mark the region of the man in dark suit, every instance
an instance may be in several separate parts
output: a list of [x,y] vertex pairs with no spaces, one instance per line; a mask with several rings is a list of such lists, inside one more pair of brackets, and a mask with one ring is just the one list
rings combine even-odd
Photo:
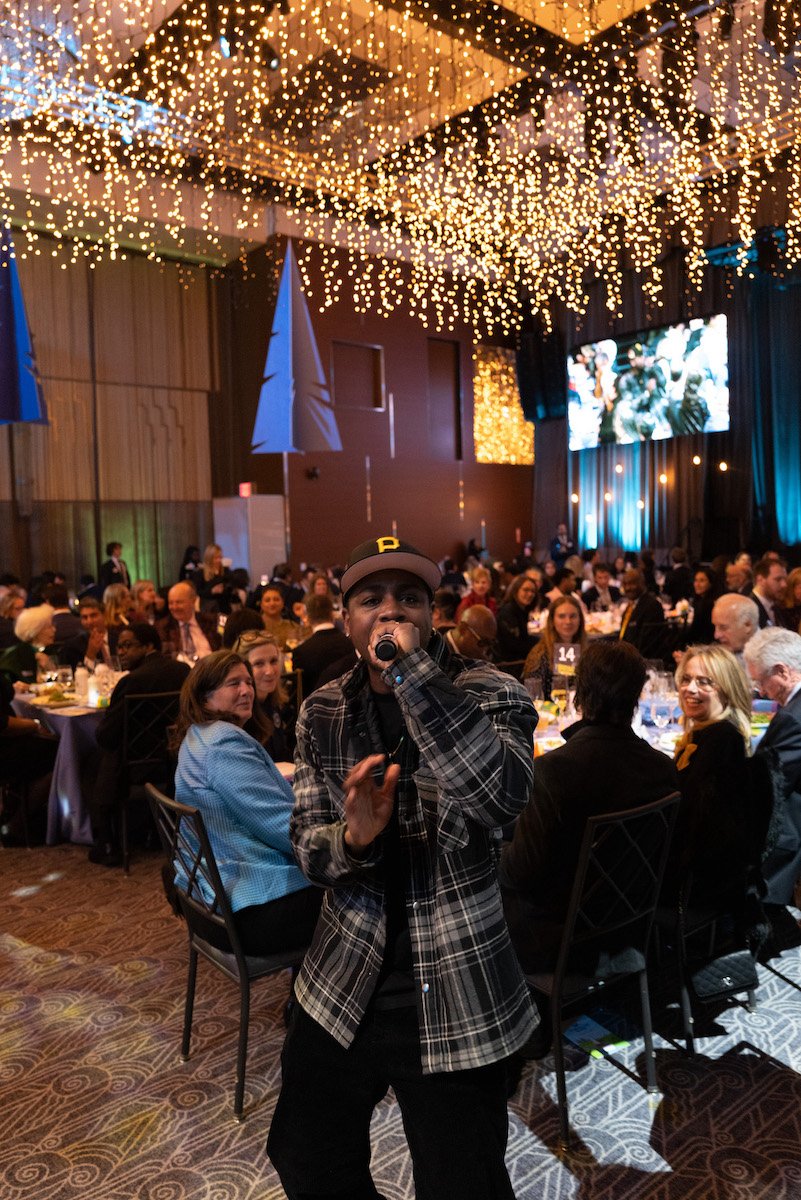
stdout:
[[348,637],[334,626],[332,601],[329,596],[310,594],[305,601],[307,618],[312,628],[312,634],[294,649],[292,657],[293,668],[302,670],[302,694],[305,699],[318,685],[321,672],[348,653],[352,646]]
[[773,843],[761,867],[767,887],[766,902],[779,905],[792,904],[795,890],[801,876],[801,635],[781,628],[766,628],[759,631],[745,644],[744,655],[749,675],[765,697],[780,704],[755,754],[771,757],[778,761],[783,779],[783,787],[776,803],[770,838]]
[[[163,772],[143,776],[125,770],[122,756],[125,730],[125,696],[132,695],[178,692],[190,671],[187,665],[162,656],[160,636],[155,628],[145,623],[137,623],[124,628],[120,634],[117,647],[121,665],[129,673],[119,680],[112,694],[109,707],[96,731],[96,739],[101,752],[89,807],[95,844],[89,853],[89,860],[100,865],[119,865],[120,857],[114,835],[113,814],[129,785],[151,782],[162,788],[170,784],[171,765],[165,760]],[[162,748],[164,740],[164,726],[154,725],[146,731],[151,740],[151,746],[147,746],[144,734],[139,747],[142,757],[146,757],[149,750]]]
[[102,602],[91,596],[85,596],[79,601],[78,613],[83,632],[63,644],[59,654],[59,660],[75,669],[78,665],[85,665],[91,672],[100,662],[111,666],[111,659],[116,653],[116,641],[119,631],[117,627],[107,628]]
[[122,584],[130,589],[131,580],[126,563],[121,558],[122,544],[110,541],[106,546],[106,553],[109,557],[100,567],[98,579],[98,584],[103,590],[113,584]]
[[620,590],[616,587],[611,585],[611,568],[607,563],[599,562],[592,567],[593,579],[593,584],[580,595],[588,612],[606,612],[619,603],[621,596]]
[[754,567],[755,584],[748,597],[756,603],[759,614],[759,629],[776,625],[775,608],[782,601],[787,585],[787,571],[784,561],[764,557]]
[[665,621],[663,608],[659,600],[651,593],[647,591],[645,579],[642,571],[633,568],[625,571],[622,582],[622,589],[628,604],[623,613],[619,638],[635,646],[645,658],[663,658]]
[[160,619],[156,626],[160,636],[164,653],[181,654],[188,660],[195,661],[208,655],[221,647],[221,636],[218,630],[217,614],[196,611],[197,592],[191,583],[184,581],[173,586],[168,593],[169,616]]
[[690,600],[693,595],[693,573],[687,563],[687,556],[685,550],[680,547],[674,547],[670,554],[672,567],[666,572],[663,589],[669,597],[674,608],[679,601],[685,599]]

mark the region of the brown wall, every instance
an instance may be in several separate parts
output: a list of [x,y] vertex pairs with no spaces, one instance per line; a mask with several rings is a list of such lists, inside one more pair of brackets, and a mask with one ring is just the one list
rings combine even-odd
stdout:
[[[322,293],[307,298],[320,355],[330,384],[333,341],[342,341],[382,347],[385,407],[373,408],[338,407],[332,395],[344,451],[289,456],[289,491],[292,561],[341,562],[357,542],[391,532],[393,519],[400,535],[435,557],[458,551],[472,537],[480,539],[480,520],[486,520],[486,544],[493,556],[509,558],[517,551],[516,529],[524,540],[531,534],[532,468],[475,464],[473,453],[472,336],[463,326],[450,333],[427,330],[419,320],[402,311],[387,319],[371,314],[356,314],[344,287],[341,300],[321,314]],[[280,455],[250,455],[249,448],[276,298],[276,271],[283,257],[283,241],[276,241],[270,255],[254,254],[249,261],[247,278],[241,275],[229,282],[231,320],[221,339],[228,344],[228,372],[223,365],[223,387],[227,391],[212,449],[215,495],[235,494],[239,481],[252,480],[263,493],[283,491],[283,465]],[[395,458],[391,456],[390,392],[394,400]],[[371,502],[368,514],[366,460],[369,456]],[[453,363],[458,365],[457,395],[453,385]],[[460,511],[460,478],[463,482],[464,511]],[[311,276],[314,281],[316,258],[311,258]],[[316,467],[318,478],[306,477]],[[456,457],[461,444],[463,462]]]

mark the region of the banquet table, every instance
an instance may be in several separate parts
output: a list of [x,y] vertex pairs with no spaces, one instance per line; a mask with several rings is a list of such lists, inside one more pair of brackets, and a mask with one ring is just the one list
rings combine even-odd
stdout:
[[77,705],[53,708],[33,698],[17,695],[12,703],[15,712],[22,717],[39,719],[45,727],[60,737],[49,795],[46,842],[49,846],[64,840],[80,844],[92,844],[90,816],[81,791],[80,776],[81,763],[85,756],[96,748],[95,733],[104,711]]

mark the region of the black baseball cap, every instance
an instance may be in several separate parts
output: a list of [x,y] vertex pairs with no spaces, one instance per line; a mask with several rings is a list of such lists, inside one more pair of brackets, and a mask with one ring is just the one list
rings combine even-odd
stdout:
[[363,542],[352,551],[341,581],[344,602],[355,586],[369,576],[385,570],[402,570],[414,576],[423,582],[432,596],[441,583],[442,575],[439,566],[413,546],[392,536],[383,536]]

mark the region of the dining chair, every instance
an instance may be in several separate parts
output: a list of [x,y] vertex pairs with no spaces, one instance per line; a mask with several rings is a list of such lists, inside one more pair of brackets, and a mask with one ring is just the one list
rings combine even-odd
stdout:
[[748,882],[744,883],[741,894],[731,896],[719,904],[693,903],[693,876],[689,871],[683,879],[677,906],[671,911],[661,907],[656,917],[660,944],[666,943],[673,950],[673,987],[677,978],[684,1039],[688,1055],[694,1056],[696,1013],[700,1006],[719,1004],[745,993],[745,1006],[748,1012],[757,1011],[756,991],[759,985],[756,963],[760,950],[771,929],[757,890]]
[[240,987],[240,1009],[234,1104],[234,1115],[237,1122],[243,1120],[243,1109],[250,1006],[250,989],[253,982],[282,970],[292,969],[293,979],[306,953],[306,946],[276,954],[256,957],[244,954],[236,929],[231,908],[201,814],[197,809],[167,797],[149,783],[146,788],[161,842],[169,864],[174,870],[174,890],[188,929],[189,962],[181,1050],[181,1061],[189,1059],[198,958],[202,957]]
[[679,803],[678,791],[654,802],[631,809],[593,816],[587,822],[554,971],[526,975],[530,987],[548,997],[552,1025],[561,1147],[569,1148],[570,1134],[561,1023],[563,1006],[577,1002],[625,978],[636,975],[639,982],[648,1092],[657,1092],[647,971],[647,950]]
[[143,787],[148,783],[154,783],[163,792],[171,792],[175,763],[169,749],[169,731],[178,716],[180,691],[153,693],[133,693],[125,696],[123,702],[123,727],[122,762],[125,778],[120,809],[120,839],[124,873],[130,874],[129,806],[138,799],[147,808],[148,799]]

